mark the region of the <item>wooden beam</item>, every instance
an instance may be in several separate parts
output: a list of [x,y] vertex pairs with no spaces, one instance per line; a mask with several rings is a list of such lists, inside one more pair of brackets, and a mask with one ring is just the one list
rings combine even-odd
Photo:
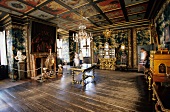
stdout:
[[[91,6],[92,4],[94,8],[109,22],[109,24],[113,24],[112,23],[110,20],[103,12],[96,4],[96,2],[95,4],[92,0],[88,0],[89,3],[90,1]],[[99,26],[97,24],[93,23],[94,25]]]
[[126,22],[129,22],[129,20],[127,15],[127,11],[125,7],[125,3],[124,0],[119,0],[121,7],[122,10],[125,18]]

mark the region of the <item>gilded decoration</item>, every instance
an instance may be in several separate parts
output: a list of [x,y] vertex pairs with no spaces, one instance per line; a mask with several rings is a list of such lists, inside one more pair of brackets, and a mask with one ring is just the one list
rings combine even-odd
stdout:
[[[30,56],[29,45],[29,33],[28,35],[29,24],[25,24],[23,28],[23,32],[25,40],[25,44],[26,56],[27,57],[26,60],[27,65],[25,66],[27,66],[27,70],[30,70],[31,70],[30,65],[32,65],[30,60]],[[27,73],[27,77],[31,77],[31,72],[29,71]]]
[[132,60],[130,59],[132,59],[131,55],[132,57],[132,53],[131,40],[131,30],[129,28],[128,33],[128,67],[131,68],[132,66]]
[[137,32],[136,28],[134,28],[132,29],[133,35],[133,68],[137,68],[138,66],[138,62],[137,61],[138,57],[137,50],[137,36],[136,32]]
[[150,26],[151,36],[151,43],[154,44],[159,45],[158,36],[155,25],[151,24]]

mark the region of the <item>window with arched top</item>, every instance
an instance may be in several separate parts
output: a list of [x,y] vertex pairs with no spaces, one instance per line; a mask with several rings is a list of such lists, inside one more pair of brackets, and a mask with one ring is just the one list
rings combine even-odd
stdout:
[[165,64],[161,63],[159,66],[159,73],[166,73],[166,68]]

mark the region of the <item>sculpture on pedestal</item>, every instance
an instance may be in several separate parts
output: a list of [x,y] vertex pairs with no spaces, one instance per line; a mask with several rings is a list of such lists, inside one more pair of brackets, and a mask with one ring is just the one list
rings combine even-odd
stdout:
[[24,59],[25,61],[26,57],[24,54],[23,56],[21,51],[17,51],[17,56],[15,56],[15,59],[18,60],[18,75],[19,75],[18,79],[21,80],[19,79],[24,79],[25,77],[25,72],[24,74],[25,68],[25,64]]
[[26,56],[21,54],[23,53],[21,51],[17,51],[17,56],[15,56],[15,59],[19,61],[19,62],[23,62],[26,58]]

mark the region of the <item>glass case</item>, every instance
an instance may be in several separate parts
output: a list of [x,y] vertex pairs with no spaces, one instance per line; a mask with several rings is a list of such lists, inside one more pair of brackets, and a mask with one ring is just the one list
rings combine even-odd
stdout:
[[104,47],[100,47],[99,50],[99,58],[115,58],[115,48],[108,45],[110,44],[107,42],[104,44]]

